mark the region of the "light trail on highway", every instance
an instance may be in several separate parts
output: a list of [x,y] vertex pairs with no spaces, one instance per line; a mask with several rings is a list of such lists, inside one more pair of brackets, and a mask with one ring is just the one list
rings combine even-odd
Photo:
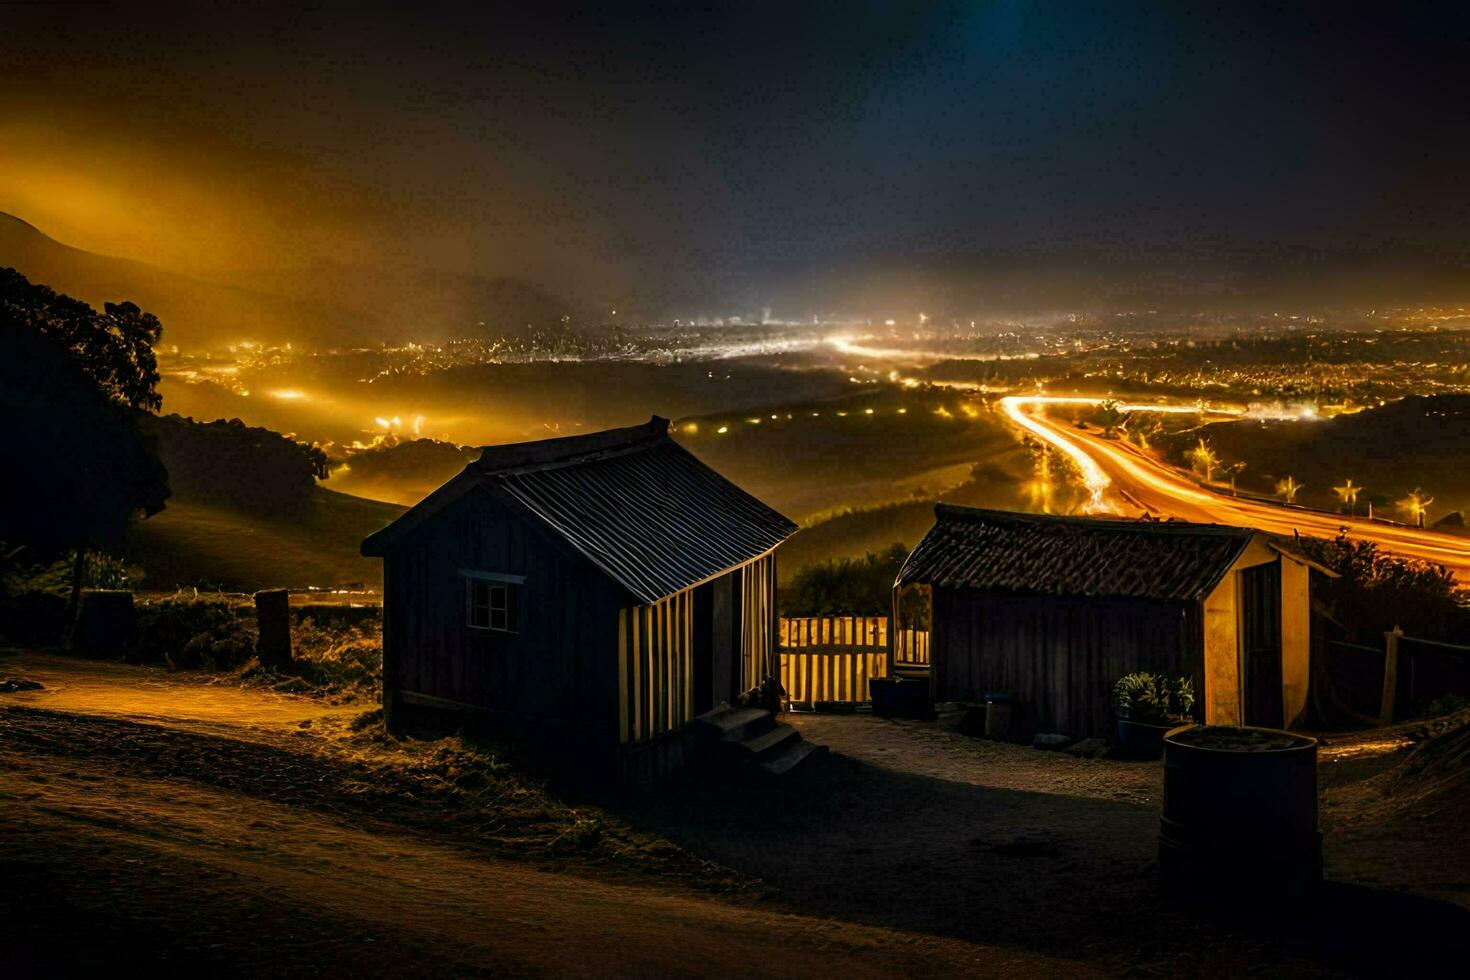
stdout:
[[[1021,395],[1002,398],[998,403],[1009,421],[1066,456],[1077,465],[1089,494],[1088,510],[1136,516],[1143,513],[1191,521],[1248,527],[1274,534],[1334,538],[1345,532],[1350,539],[1374,542],[1385,552],[1440,564],[1455,574],[1460,583],[1470,583],[1470,539],[1406,526],[1286,506],[1215,491],[1121,439],[1109,439],[1049,417],[1044,410],[1049,405],[1100,405],[1105,399]],[[1119,404],[1120,411],[1196,412],[1198,406]]]

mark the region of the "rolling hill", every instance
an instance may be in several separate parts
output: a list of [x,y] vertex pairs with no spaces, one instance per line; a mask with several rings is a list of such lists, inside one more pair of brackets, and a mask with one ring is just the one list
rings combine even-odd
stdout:
[[317,486],[306,514],[300,519],[270,520],[231,508],[192,501],[170,501],[163,512],[130,528],[125,556],[144,570],[143,589],[168,590],[178,587],[248,592],[264,588],[353,587],[381,588],[381,561],[360,556],[360,540],[395,519],[405,507],[357,498]]
[[33,282],[41,283],[100,308],[103,302],[129,300],[158,316],[165,326],[164,343],[189,347],[218,344],[239,339],[282,340],[342,332],[358,320],[348,311],[312,301],[295,300],[184,276],[145,263],[92,253],[56,241],[19,218],[0,212],[0,267],[13,267]]
[[1358,501],[1360,512],[1371,498],[1380,515],[1402,520],[1405,516],[1393,505],[1418,486],[1435,498],[1428,515],[1431,522],[1453,511],[1470,511],[1470,395],[1447,394],[1409,397],[1355,413],[1313,421],[1236,421],[1211,424],[1201,431],[1181,434],[1158,443],[1173,463],[1188,465],[1185,455],[1201,435],[1209,441],[1224,462],[1244,461],[1247,465],[1239,480],[1242,487],[1270,494],[1278,480],[1289,474],[1305,485],[1297,501],[1328,511],[1340,507],[1332,489],[1349,477],[1362,488]]
[[525,280],[511,276],[468,276],[436,269],[400,267],[382,269],[345,264],[323,264],[304,269],[277,271],[266,281],[217,282],[198,279],[147,263],[89,252],[58,242],[22,219],[0,211],[0,268],[12,266],[32,281],[99,306],[127,299],[158,316],[165,326],[164,342],[187,348],[212,347],[244,339],[312,346],[329,346],[510,335],[530,324],[545,325],[573,312],[572,305]]

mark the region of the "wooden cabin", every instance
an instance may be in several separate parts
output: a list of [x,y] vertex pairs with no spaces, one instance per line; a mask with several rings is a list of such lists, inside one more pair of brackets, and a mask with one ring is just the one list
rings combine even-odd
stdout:
[[1103,735],[1112,726],[1111,689],[1118,678],[1135,670],[1193,677],[1197,703],[1208,723],[1282,727],[1300,720],[1307,707],[1310,639],[1309,578],[1313,569],[1332,574],[1249,529],[1181,522],[1046,516],[940,505],[936,509],[936,522],[901,568],[895,590],[919,590],[929,596],[931,683],[935,701],[982,701],[992,691],[1010,695],[1019,732],[1054,731],[1077,736]]
[[497,731],[531,741],[551,755],[555,767],[597,778],[654,775],[678,765],[687,748],[690,720],[762,686],[777,671],[774,549],[796,529],[794,524],[703,464],[669,438],[667,420],[656,417],[641,426],[485,449],[479,460],[361,545],[364,555],[384,558],[384,712],[389,727],[401,730],[423,713],[470,715]]

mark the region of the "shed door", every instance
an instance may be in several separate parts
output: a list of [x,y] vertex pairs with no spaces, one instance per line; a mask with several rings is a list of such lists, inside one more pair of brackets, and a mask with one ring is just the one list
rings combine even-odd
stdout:
[[739,595],[738,580],[741,572],[735,571],[709,582],[711,607],[710,624],[710,706],[717,706],[722,703],[733,704],[740,691],[738,680],[740,665],[738,657],[740,620],[736,606]]
[[1244,700],[1244,720],[1247,725],[1281,728],[1284,724],[1283,711],[1281,632],[1281,575],[1279,561],[1245,569],[1240,574],[1241,614],[1241,681]]
[[692,657],[693,709],[696,716],[708,712],[718,703],[715,697],[714,666],[715,653],[714,620],[714,593],[716,582],[707,582],[693,589],[693,638]]

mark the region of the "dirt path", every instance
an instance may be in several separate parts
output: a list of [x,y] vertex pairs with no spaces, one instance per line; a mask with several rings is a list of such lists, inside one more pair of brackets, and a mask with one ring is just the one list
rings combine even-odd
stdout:
[[41,653],[9,651],[0,656],[0,677],[15,676],[43,684],[43,690],[9,692],[0,703],[142,722],[239,737],[258,738],[293,732],[305,721],[347,720],[363,712],[365,705],[334,706],[315,699],[238,686],[207,675],[177,673],[155,666],[138,666],[94,661]]
[[1289,915],[1224,922],[1192,913],[1158,893],[1154,855],[1161,777],[1158,766],[1079,759],[965,737],[935,725],[852,716],[796,716],[791,721],[833,753],[805,773],[756,786],[715,781],[619,795],[590,810],[626,829],[613,857],[547,847],[568,816],[537,811],[552,801],[534,794],[509,811],[464,804],[452,770],[420,770],[426,755],[345,734],[358,709],[150,670],[37,655],[0,655],[0,675],[41,680],[46,690],[0,694],[0,920],[11,975],[113,972],[119,966],[226,975],[805,975],[952,974],[1312,975],[1388,971],[1406,951],[1426,957],[1470,928],[1465,909],[1402,895],[1405,885],[1439,882],[1429,893],[1462,898],[1463,875],[1407,830],[1362,819],[1373,776],[1408,743],[1395,735],[1343,740],[1322,753],[1328,869],[1335,891]]
[[928,974],[1086,974],[1090,968],[1054,955],[820,916],[788,914],[766,903],[722,900],[661,881],[627,883],[547,870],[545,865],[488,856],[472,838],[423,820],[424,801],[355,800],[360,777],[347,762],[336,768],[312,731],[340,711],[304,699],[192,682],[161,673],[29,655],[0,658],[0,674],[40,680],[48,690],[0,696],[0,929],[6,934],[7,975],[109,972],[133,968],[222,975],[611,975],[724,976]]

